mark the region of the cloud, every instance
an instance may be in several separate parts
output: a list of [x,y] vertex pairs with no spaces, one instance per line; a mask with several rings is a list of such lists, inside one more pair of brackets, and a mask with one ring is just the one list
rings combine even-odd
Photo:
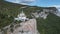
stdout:
[[47,7],[53,7],[60,8],[60,5],[52,5],[50,6]]
[[56,7],[60,13],[60,5],[52,5],[50,6],[46,6],[49,7]]
[[35,1],[36,0],[22,0],[22,3],[31,3]]
[[27,5],[37,0],[6,0],[6,1],[15,3]]
[[36,0],[25,0],[23,1],[27,1],[32,2]]
[[30,5],[26,3],[21,3],[19,4],[26,5]]
[[53,5],[49,7],[56,7],[59,11],[60,13],[60,5]]

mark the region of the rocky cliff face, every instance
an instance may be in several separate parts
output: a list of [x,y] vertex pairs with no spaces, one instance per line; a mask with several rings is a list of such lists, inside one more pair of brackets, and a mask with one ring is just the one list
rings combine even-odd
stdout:
[[57,8],[58,10],[56,15],[60,17],[60,8],[58,6]]

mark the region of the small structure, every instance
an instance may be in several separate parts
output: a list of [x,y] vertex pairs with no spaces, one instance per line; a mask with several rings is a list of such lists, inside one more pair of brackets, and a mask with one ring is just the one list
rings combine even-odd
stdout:
[[23,9],[22,11],[18,16],[18,17],[14,19],[18,21],[20,21],[18,20],[24,21],[29,19],[25,17],[27,16],[23,13]]

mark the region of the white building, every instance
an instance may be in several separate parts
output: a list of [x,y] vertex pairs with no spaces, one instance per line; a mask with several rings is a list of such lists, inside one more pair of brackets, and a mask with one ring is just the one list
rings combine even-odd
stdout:
[[14,19],[18,21],[20,21],[18,20],[24,21],[29,19],[25,17],[27,16],[23,13],[23,11],[17,16],[18,17]]

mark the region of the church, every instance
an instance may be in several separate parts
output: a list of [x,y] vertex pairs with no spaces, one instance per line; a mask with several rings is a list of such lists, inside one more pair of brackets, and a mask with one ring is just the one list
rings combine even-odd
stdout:
[[19,14],[18,14],[17,18],[13,18],[18,21],[22,21],[29,20],[26,16],[24,12],[23,13],[23,9],[22,12]]

